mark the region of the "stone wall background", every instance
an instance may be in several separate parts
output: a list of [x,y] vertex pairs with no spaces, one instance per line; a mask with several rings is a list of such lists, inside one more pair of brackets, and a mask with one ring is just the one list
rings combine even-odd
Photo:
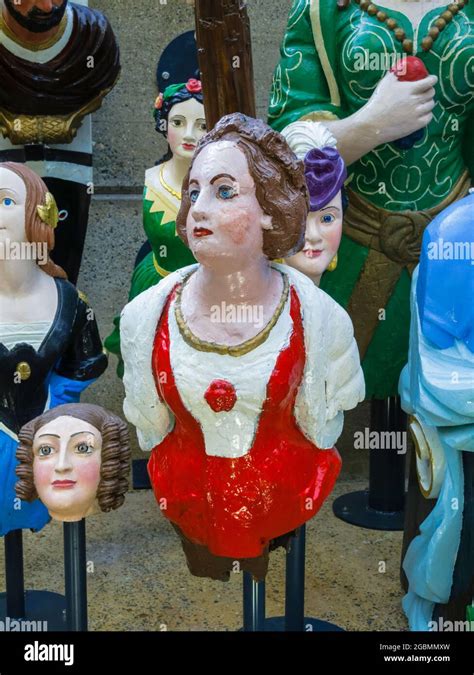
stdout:
[[[157,92],[155,78],[156,64],[163,48],[177,35],[194,27],[194,11],[182,0],[89,0],[89,6],[104,12],[112,24],[121,48],[122,74],[119,83],[93,118],[95,197],[92,204],[88,233],[79,283],[79,288],[87,294],[96,314],[102,338],[111,332],[113,318],[127,301],[134,258],[144,238],[141,220],[141,197],[144,173],[165,151],[166,145],[161,136],[155,132],[152,111]],[[272,75],[279,58],[279,50],[291,4],[290,0],[249,0],[248,6],[252,32],[255,83],[259,116],[265,119]],[[337,445],[344,459],[345,475],[367,476],[367,457],[365,451],[352,450],[354,430],[368,426],[368,403],[346,416],[345,432]],[[123,386],[115,374],[115,357],[111,357],[110,369],[87,392],[83,400],[96,402],[122,414]],[[134,456],[141,456],[133,434]]]
[[[149,167],[165,152],[166,145],[161,136],[155,132],[152,111],[157,92],[155,76],[156,65],[163,49],[175,36],[194,28],[194,11],[182,0],[89,0],[89,6],[100,10],[109,18],[121,46],[122,76],[115,89],[107,98],[103,108],[94,115],[93,124],[95,147],[95,181],[99,189],[112,188],[141,190],[144,171]],[[279,47],[286,25],[291,0],[249,0],[248,7],[252,30],[254,65],[258,115],[265,118],[273,70],[278,60]]]

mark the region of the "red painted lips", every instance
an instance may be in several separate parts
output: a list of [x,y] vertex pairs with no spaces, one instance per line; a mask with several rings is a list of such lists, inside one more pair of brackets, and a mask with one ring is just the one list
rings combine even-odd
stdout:
[[195,237],[199,238],[211,235],[214,233],[210,230],[206,228],[196,227],[193,232]]
[[76,481],[66,480],[57,480],[52,483],[53,487],[60,488],[72,488],[76,483]]

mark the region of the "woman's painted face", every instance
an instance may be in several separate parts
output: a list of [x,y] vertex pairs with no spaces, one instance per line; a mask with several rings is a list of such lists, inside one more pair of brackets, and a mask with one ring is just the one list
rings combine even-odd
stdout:
[[240,270],[247,265],[248,261],[263,256],[263,229],[271,229],[271,217],[264,214],[256,196],[255,183],[250,174],[246,157],[233,141],[219,141],[208,145],[199,153],[193,164],[190,175],[189,194],[191,205],[187,218],[187,234],[189,245],[196,259],[204,265],[230,273]]
[[341,191],[326,206],[319,210],[308,213],[305,236],[305,242],[303,250],[286,259],[286,263],[305,274],[318,284],[323,273],[337,253],[341,241],[343,216]]
[[171,108],[168,118],[167,138],[172,154],[182,158],[189,159],[193,157],[197,144],[200,139],[206,132],[206,123],[205,118],[204,105],[193,98],[191,98],[186,101],[178,103]]
[[69,416],[61,416],[41,427],[35,435],[33,443],[33,469],[34,481],[39,497],[48,510],[51,516],[57,520],[70,522],[77,521],[94,512],[98,509],[96,498],[100,479],[102,440],[100,432],[92,425],[80,419]]
[[22,243],[27,241],[25,229],[25,210],[27,194],[26,186],[21,177],[8,169],[0,167],[0,242]]

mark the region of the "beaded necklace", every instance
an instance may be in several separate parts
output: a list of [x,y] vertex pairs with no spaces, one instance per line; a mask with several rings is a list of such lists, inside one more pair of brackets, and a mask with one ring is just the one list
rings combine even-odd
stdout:
[[[409,54],[413,54],[414,50],[413,41],[407,38],[404,29],[399,26],[396,20],[388,16],[387,12],[380,10],[374,3],[369,0],[355,0],[362,10],[371,16],[375,16],[381,23],[385,23],[387,27],[394,33],[396,39],[402,43],[403,51]],[[421,44],[423,51],[429,52],[440,33],[460,10],[468,3],[468,0],[457,0],[457,2],[451,3],[446,8],[435,21],[428,33],[422,40]]]

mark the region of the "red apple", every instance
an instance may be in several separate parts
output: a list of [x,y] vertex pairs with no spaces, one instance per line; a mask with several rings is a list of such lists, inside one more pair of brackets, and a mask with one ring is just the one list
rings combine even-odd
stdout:
[[415,56],[407,56],[398,61],[391,69],[390,72],[394,73],[400,81],[415,81],[423,79],[429,75],[429,73],[421,59]]

